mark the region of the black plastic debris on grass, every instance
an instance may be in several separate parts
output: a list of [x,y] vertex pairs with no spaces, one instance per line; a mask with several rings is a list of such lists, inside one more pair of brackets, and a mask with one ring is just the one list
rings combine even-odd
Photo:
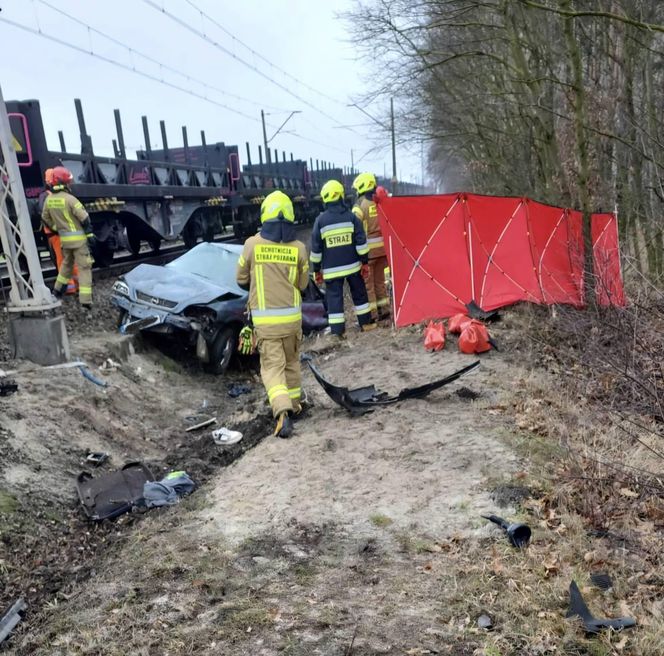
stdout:
[[595,573],[590,576],[591,581],[595,587],[605,591],[613,587],[613,583],[611,578],[608,574],[604,573]]
[[13,394],[18,391],[18,385],[15,380],[6,378],[1,380],[0,381],[0,397],[4,397],[9,396]]
[[389,405],[408,399],[423,398],[435,390],[455,381],[478,367],[481,362],[477,361],[457,371],[442,379],[416,387],[403,389],[396,395],[391,396],[387,393],[376,389],[375,385],[370,385],[353,389],[335,385],[326,380],[313,363],[310,355],[304,355],[302,359],[307,362],[314,376],[331,399],[344,408],[353,416],[359,416],[372,411],[378,407]]
[[603,629],[611,628],[609,629],[619,630],[632,627],[636,625],[636,619],[626,617],[611,619],[605,619],[595,618],[591,613],[575,581],[572,581],[569,588],[570,598],[570,605],[566,617],[568,618],[577,616],[581,618],[586,633],[593,634],[597,634]]
[[27,606],[24,600],[20,597],[0,618],[0,647],[5,640],[7,639],[18,624],[22,619]]
[[465,305],[470,318],[479,320],[485,322],[494,322],[500,320],[500,316],[497,310],[485,311],[473,300]]
[[531,529],[526,524],[520,523],[511,523],[502,518],[495,515],[482,515],[483,518],[488,520],[497,525],[504,530],[510,543],[513,546],[520,549],[527,546],[531,537]]

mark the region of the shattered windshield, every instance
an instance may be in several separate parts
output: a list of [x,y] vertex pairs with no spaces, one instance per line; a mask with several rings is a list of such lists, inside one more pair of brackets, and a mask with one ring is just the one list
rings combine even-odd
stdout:
[[242,247],[208,243],[201,243],[180,257],[166,265],[169,268],[196,275],[233,290],[240,294],[246,293],[238,287],[235,279],[237,264]]

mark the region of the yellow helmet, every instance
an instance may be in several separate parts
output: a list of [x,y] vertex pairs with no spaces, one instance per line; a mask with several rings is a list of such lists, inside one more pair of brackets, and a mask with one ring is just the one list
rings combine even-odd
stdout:
[[339,182],[335,180],[330,180],[325,183],[321,189],[321,197],[324,203],[334,203],[344,198],[345,192],[343,185]]
[[290,222],[294,222],[294,211],[292,201],[286,194],[279,190],[270,193],[263,201],[261,205],[261,223],[278,218],[282,218]]
[[358,175],[353,182],[352,186],[356,191],[359,196],[375,189],[377,185],[375,175],[371,173],[366,172]]

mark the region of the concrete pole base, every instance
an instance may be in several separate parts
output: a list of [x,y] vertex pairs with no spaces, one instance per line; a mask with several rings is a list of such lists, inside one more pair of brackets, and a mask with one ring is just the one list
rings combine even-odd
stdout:
[[65,319],[63,315],[55,315],[44,313],[23,313],[13,316],[9,315],[9,340],[13,358],[24,358],[40,365],[49,365],[58,364],[69,361],[70,357],[69,341],[65,325]]

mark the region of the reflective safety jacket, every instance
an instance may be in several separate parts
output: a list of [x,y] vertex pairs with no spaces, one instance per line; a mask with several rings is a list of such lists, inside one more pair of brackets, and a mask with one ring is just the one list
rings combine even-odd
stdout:
[[[253,324],[258,334],[264,337],[285,337],[301,330],[301,291],[306,289],[309,279],[309,268],[306,249],[303,243],[295,239],[295,228],[281,219],[264,222],[260,233],[250,238],[245,242],[243,252],[239,259],[236,277],[239,286],[249,289],[249,303]],[[285,238],[289,241],[279,241]]]
[[368,198],[365,194],[358,199],[353,208],[353,213],[362,223],[366,233],[369,249],[369,260],[386,255],[379,221],[376,203]]
[[64,190],[55,190],[45,198],[42,214],[42,221],[49,229],[59,234],[62,248],[72,249],[77,248],[86,242],[88,233],[92,232],[88,214],[83,205],[76,197]]
[[367,263],[369,250],[365,233],[361,223],[341,202],[327,205],[327,209],[316,218],[312,231],[311,252],[310,258],[314,272],[322,269],[324,281],[347,276],[360,271],[361,264]]

